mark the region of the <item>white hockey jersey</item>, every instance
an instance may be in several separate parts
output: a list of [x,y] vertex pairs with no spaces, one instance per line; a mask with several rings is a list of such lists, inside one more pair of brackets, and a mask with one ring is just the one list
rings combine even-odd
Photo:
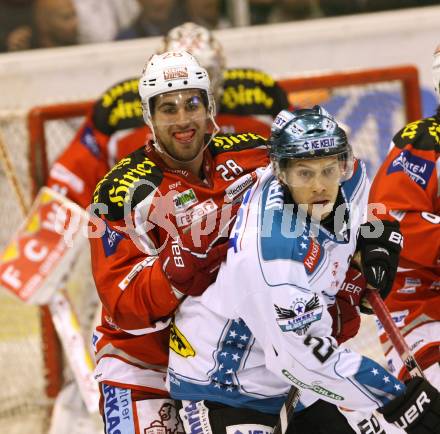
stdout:
[[302,390],[301,398],[303,405],[309,405],[317,399],[323,399],[339,406],[366,411],[373,411],[404,391],[405,386],[375,362],[349,350],[339,347],[331,336],[332,319],[327,310],[345,277],[351,257],[355,250],[358,228],[365,218],[369,186],[363,163],[357,161],[353,177],[341,185],[338,206],[334,215],[334,230],[329,230],[312,222],[294,206],[286,203],[284,191],[268,167],[252,189],[245,194],[232,234],[226,263],[222,264],[216,282],[208,288],[202,296],[187,298],[178,309],[171,335],[168,379],[171,395],[175,399],[215,401],[236,407],[244,407],[274,414],[278,413],[292,384]]

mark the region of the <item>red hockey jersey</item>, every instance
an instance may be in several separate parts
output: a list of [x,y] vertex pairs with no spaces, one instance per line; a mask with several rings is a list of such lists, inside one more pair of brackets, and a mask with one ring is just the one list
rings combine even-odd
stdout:
[[203,167],[205,177],[203,181],[184,170],[172,170],[166,167],[152,146],[143,147],[121,160],[103,179],[98,185],[94,196],[94,205],[101,204],[100,219],[94,223],[97,229],[100,225],[103,235],[91,238],[92,269],[95,281],[103,306],[102,322],[94,334],[97,364],[96,380],[149,393],[153,396],[166,394],[164,382],[168,358],[169,321],[178,302],[163,272],[156,250],[167,241],[173,230],[182,231],[197,219],[219,211],[252,184],[256,177],[255,169],[267,165],[268,159],[264,138],[251,133],[235,135],[217,135],[205,151]]
[[[388,213],[388,218],[393,218],[399,221],[404,240],[398,272],[391,292],[385,301],[388,307],[395,317],[398,324],[406,334],[423,324],[440,320],[440,161],[440,116],[423,119],[410,123],[395,135],[390,152],[373,181],[370,196],[370,203],[384,204]],[[385,335],[381,337],[387,351],[390,347]],[[440,355],[437,348],[438,359],[440,362]]]

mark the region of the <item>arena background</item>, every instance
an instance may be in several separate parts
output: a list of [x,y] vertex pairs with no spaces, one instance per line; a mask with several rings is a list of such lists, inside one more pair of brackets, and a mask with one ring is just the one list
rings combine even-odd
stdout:
[[[431,71],[432,52],[440,42],[439,24],[440,20],[440,6],[347,16],[339,18],[327,18],[298,22],[228,29],[214,32],[224,47],[229,67],[252,67],[259,68],[278,77],[287,77],[325,71],[378,67],[400,64],[414,64],[419,68],[421,81],[425,91],[425,105],[427,110],[433,106]],[[48,102],[85,99],[96,96],[108,86],[121,79],[140,73],[145,62],[159,45],[159,37],[135,40],[2,54],[0,58],[0,79],[1,87],[0,110],[17,109]]]

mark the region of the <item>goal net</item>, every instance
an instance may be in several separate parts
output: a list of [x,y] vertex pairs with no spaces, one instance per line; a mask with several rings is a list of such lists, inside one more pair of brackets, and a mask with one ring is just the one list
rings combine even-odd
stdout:
[[[349,128],[349,136],[355,155],[366,162],[371,177],[386,154],[392,135],[407,122],[421,117],[420,93],[417,70],[411,66],[332,73],[283,79],[281,84],[289,94],[289,100],[293,107],[309,107],[319,103]],[[31,432],[35,434],[47,432],[53,399],[70,373],[65,367],[62,354],[46,310],[24,304],[5,293],[0,293],[0,370],[2,378],[2,386],[0,390],[0,424],[8,434]],[[29,205],[39,186],[43,184],[50,166],[69,143],[91,103],[91,101],[37,107],[29,112],[0,112],[0,138],[6,146],[26,201]],[[89,252],[84,252],[74,267],[67,283],[68,292],[77,312],[86,337],[86,343],[90,341],[91,320],[94,312],[94,286],[90,275]],[[3,219],[0,231],[0,248],[4,246],[23,218],[16,196],[6,177],[3,165],[0,170],[0,193]],[[373,317],[364,317],[360,336],[351,344],[355,349],[384,363],[376,334]]]

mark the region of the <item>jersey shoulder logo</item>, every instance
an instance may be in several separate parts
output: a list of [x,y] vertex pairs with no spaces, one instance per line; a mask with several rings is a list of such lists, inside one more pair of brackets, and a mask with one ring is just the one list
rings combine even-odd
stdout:
[[425,190],[428,184],[435,167],[434,162],[415,155],[408,150],[403,150],[392,160],[387,169],[387,175],[400,172],[404,173],[413,181]]
[[259,115],[269,115],[274,118],[282,109],[286,109],[289,105],[286,93],[272,77],[266,73],[259,70],[247,68],[238,68],[224,71],[223,93],[219,112],[244,116]]
[[170,349],[180,356],[185,357],[194,357],[196,354],[193,348],[189,342],[186,338],[173,322],[170,329],[170,339],[169,343]]
[[163,174],[160,168],[144,154],[143,147],[118,162],[98,184],[95,190],[93,199],[95,204],[100,203],[104,204],[108,207],[107,218],[111,221],[119,220],[124,217],[124,213],[128,206],[130,211],[139,203],[158,188],[163,178]]
[[235,152],[247,149],[257,148],[266,146],[266,138],[260,135],[252,133],[243,133],[241,134],[234,134],[216,135],[212,140],[210,146],[210,150],[213,156],[226,152]]
[[434,117],[430,117],[412,122],[408,124],[400,131],[396,135],[393,140],[394,144],[401,149],[409,145],[414,149],[430,151],[434,150],[440,153],[440,121]]
[[90,125],[86,125],[80,134],[80,143],[82,143],[96,159],[101,157],[101,152],[95,135],[94,130]]
[[107,135],[111,135],[117,131],[132,128],[140,127],[144,125],[141,102],[139,97],[138,88],[138,78],[130,78],[117,83],[104,92],[100,98],[95,104],[93,108],[92,117],[95,126],[98,130]]

